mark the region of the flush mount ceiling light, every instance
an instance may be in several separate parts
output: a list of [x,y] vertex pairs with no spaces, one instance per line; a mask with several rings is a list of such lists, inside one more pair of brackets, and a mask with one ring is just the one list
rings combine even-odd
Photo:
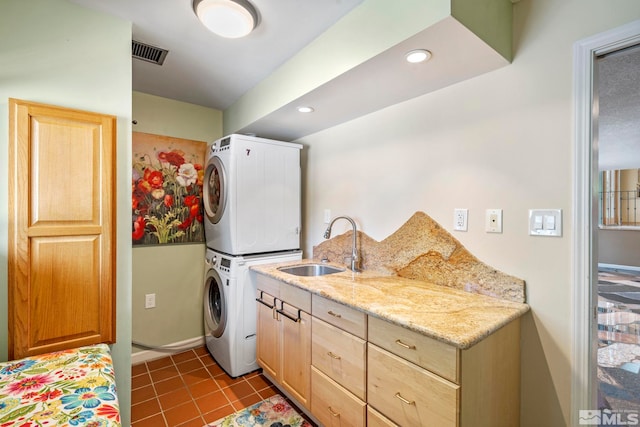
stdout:
[[309,106],[301,106],[297,108],[298,112],[303,113],[309,113],[314,112],[314,108],[313,108]]
[[408,52],[405,56],[406,61],[412,63],[417,63],[424,62],[430,59],[432,55],[430,51],[423,49],[416,49]]
[[248,35],[256,26],[258,22],[258,15],[256,10],[247,0],[193,0],[193,8],[197,16],[204,26],[212,32],[226,38],[239,38]]

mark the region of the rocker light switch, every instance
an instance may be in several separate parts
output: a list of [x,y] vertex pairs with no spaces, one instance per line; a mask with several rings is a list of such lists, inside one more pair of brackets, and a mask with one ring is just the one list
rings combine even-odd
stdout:
[[562,235],[562,209],[531,209],[529,212],[529,235],[540,236],[553,236],[558,237]]

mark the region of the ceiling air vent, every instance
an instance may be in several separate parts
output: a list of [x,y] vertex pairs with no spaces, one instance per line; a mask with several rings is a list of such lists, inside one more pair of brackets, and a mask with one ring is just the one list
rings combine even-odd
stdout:
[[132,40],[132,57],[138,59],[157,64],[158,65],[162,65],[167,54],[169,50],[162,49],[157,47],[142,43],[138,41]]

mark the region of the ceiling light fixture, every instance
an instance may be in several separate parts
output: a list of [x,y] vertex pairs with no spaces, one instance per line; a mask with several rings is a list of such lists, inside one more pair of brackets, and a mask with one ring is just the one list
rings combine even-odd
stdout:
[[303,113],[309,113],[314,112],[314,108],[313,108],[309,106],[301,106],[297,108],[298,112]]
[[247,0],[193,0],[193,7],[194,11],[204,26],[212,32],[220,36],[227,38],[241,38],[251,33],[258,23],[258,15],[256,10]]
[[419,63],[424,62],[430,59],[432,55],[430,51],[423,49],[416,49],[408,52],[405,56],[406,62],[415,63]]

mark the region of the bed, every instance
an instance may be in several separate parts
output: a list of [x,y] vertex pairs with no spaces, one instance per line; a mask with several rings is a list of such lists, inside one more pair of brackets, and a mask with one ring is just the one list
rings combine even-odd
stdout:
[[107,344],[98,344],[70,350],[66,350],[29,357],[23,359],[0,363],[0,426],[35,427],[72,426],[95,427],[117,427],[121,425],[112,359]]

